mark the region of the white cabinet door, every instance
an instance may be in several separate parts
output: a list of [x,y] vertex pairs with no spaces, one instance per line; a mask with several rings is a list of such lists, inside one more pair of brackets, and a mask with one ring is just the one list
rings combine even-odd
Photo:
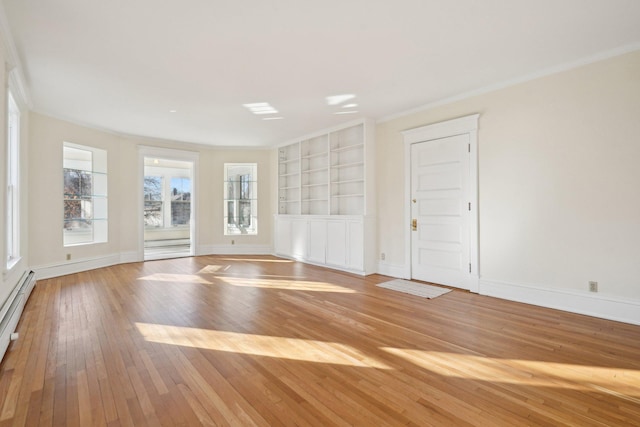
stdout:
[[347,225],[346,221],[330,220],[327,223],[327,236],[326,259],[326,264],[334,265],[342,267],[346,266],[347,256]]
[[364,240],[363,223],[358,221],[350,221],[347,223],[348,227],[348,238],[347,242],[348,246],[348,252],[347,265],[349,268],[361,271],[364,270],[364,251],[365,253]]
[[312,262],[325,264],[326,260],[326,251],[327,229],[327,220],[309,220],[309,235],[307,259]]
[[290,256],[297,259],[304,260],[307,255],[307,220],[303,219],[295,219],[291,221],[291,252]]
[[292,221],[288,219],[284,219],[280,217],[276,219],[275,234],[275,252],[280,255],[287,256],[291,256],[291,225]]

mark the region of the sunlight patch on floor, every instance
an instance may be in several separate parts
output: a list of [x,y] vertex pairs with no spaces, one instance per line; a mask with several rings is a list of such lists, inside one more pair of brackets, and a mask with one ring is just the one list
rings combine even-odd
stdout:
[[387,365],[371,357],[348,345],[331,342],[250,334],[166,325],[143,323],[136,322],[136,327],[144,339],[151,342],[219,351],[292,360],[341,365],[382,369],[390,369]]
[[395,356],[400,357],[423,368],[443,376],[497,383],[505,383],[529,386],[569,389],[614,394],[627,399],[640,402],[640,371],[636,370],[551,362],[493,358],[455,353],[393,348],[386,347],[381,349]]
[[241,287],[250,287],[270,289],[292,290],[303,291],[327,292],[342,293],[358,293],[354,290],[326,282],[319,282],[295,280],[277,280],[257,278],[223,277],[218,277],[218,279],[230,285]]
[[251,258],[220,258],[221,260],[226,261],[241,261],[252,262],[273,263],[292,263],[296,261],[294,261],[286,259],[271,259]]
[[232,266],[227,264],[228,265],[208,265],[201,269],[197,274],[219,274],[227,271]]
[[165,282],[182,283],[186,282],[190,283],[211,284],[211,282],[197,275],[182,274],[156,273],[154,274],[138,278],[138,280],[144,280]]

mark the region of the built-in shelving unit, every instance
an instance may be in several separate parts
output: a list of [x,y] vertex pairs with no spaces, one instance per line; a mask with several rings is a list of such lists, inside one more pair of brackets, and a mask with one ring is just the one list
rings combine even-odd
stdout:
[[364,125],[358,125],[331,133],[330,138],[331,162],[331,215],[364,215],[365,183],[365,158]]
[[278,180],[279,214],[300,214],[300,187],[301,189],[300,174],[301,170],[300,166],[301,162],[300,157],[300,143],[296,143],[278,148],[278,155],[279,173]]
[[301,179],[301,214],[308,215],[325,215],[329,213],[328,182],[328,140],[327,135],[322,135],[317,137],[305,140],[301,142],[301,168],[302,172]]
[[372,168],[373,164],[367,164],[367,136],[365,130],[365,123],[359,123],[291,144],[279,148],[279,214],[326,215],[365,215],[372,205],[367,206],[367,197],[372,197],[367,191],[367,168]]
[[375,242],[369,237],[375,235],[375,204],[373,130],[372,122],[364,120],[322,132],[278,148],[278,214],[276,218],[276,253],[304,261],[363,274],[374,272],[375,258]]

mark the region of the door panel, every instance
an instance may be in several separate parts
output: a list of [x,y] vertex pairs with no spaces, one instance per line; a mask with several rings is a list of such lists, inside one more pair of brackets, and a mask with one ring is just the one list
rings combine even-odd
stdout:
[[417,143],[411,146],[411,202],[412,219],[416,219],[417,227],[411,234],[412,256],[412,277],[421,280],[463,288],[467,288],[468,271],[470,258],[469,219],[468,205],[470,196],[470,168],[468,148],[469,136],[466,134]]
[[364,245],[364,236],[363,223],[361,222],[350,221],[348,224],[348,267],[359,270],[364,270],[364,254],[365,250]]
[[326,251],[327,229],[326,221],[322,220],[309,220],[309,242],[308,259],[313,262],[322,263],[326,263]]
[[347,236],[346,221],[328,221],[327,226],[327,243],[326,260],[327,264],[339,266],[346,266],[347,242]]

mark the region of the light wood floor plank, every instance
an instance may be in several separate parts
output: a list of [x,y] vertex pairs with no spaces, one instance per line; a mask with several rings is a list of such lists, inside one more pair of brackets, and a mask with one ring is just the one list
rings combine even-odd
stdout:
[[431,301],[374,286],[390,278],[378,275],[361,277],[268,256],[205,256],[120,265],[37,282],[19,325],[20,340],[12,343],[0,367],[0,426],[192,426],[196,425],[259,426],[635,426],[640,418],[640,327],[495,299],[456,290]]

